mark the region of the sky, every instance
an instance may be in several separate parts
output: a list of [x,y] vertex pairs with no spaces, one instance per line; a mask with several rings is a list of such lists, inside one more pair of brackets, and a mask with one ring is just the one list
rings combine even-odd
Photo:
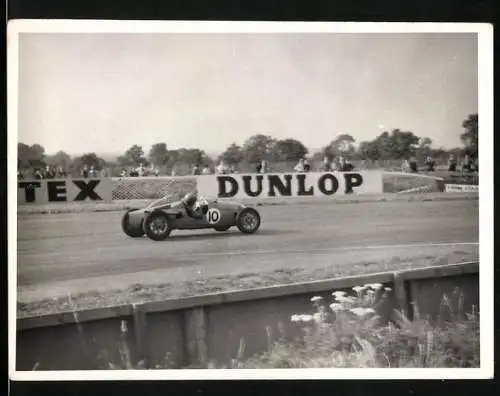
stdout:
[[134,144],[142,145],[146,154],[153,143],[165,142],[169,148],[200,148],[210,154],[222,152],[231,143],[242,145],[247,138],[258,133],[301,140],[309,149],[320,149],[341,133],[351,134],[357,141],[371,140],[385,130],[399,128],[433,140],[435,147],[451,148],[461,145],[462,121],[470,114],[478,111],[477,39],[475,34],[435,33],[402,34],[282,33],[218,34],[170,33],[164,34],[22,33],[19,42],[19,106],[18,141],[28,144],[40,143],[49,155],[61,150],[74,155],[89,152],[120,154]]

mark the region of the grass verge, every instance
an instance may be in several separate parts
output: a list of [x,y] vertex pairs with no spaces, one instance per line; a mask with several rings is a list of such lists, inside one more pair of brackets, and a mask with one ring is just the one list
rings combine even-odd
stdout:
[[434,320],[419,314],[416,308],[413,321],[399,311],[394,311],[390,320],[386,320],[378,313],[391,289],[380,290],[383,285],[376,284],[356,287],[354,295],[346,296],[338,291],[329,307],[321,297],[313,297],[313,304],[316,312],[311,315],[295,315],[290,319],[303,330],[301,339],[293,343],[282,340],[272,344],[266,352],[248,359],[234,359],[227,368],[249,369],[298,368],[462,368],[480,367],[480,342],[479,315],[474,305],[470,313],[466,312],[461,304],[463,296],[458,288],[451,297],[443,296],[440,313]]
[[236,274],[227,274],[204,277],[200,276],[189,281],[148,284],[135,283],[126,288],[80,293],[72,293],[72,300],[71,305],[65,296],[40,299],[29,301],[21,301],[18,296],[17,311],[18,318],[30,317],[80,310],[164,300],[172,298],[190,297],[198,295],[279,285],[336,278],[348,276],[440,265],[447,264],[451,262],[466,262],[477,258],[475,253],[457,249],[452,252],[436,256],[423,253],[406,258],[395,256],[389,259],[373,261],[363,261],[347,265],[337,263],[315,268],[313,267],[281,268],[270,271],[257,273],[249,271]]

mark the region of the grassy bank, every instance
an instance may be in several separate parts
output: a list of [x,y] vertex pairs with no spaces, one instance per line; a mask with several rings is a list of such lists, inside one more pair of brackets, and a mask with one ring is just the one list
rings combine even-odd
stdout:
[[[430,319],[419,313],[418,307],[414,307],[412,318],[396,310],[387,310],[392,290],[377,283],[353,287],[351,293],[340,291],[333,292],[330,302],[319,296],[311,298],[311,309],[309,313],[298,313],[292,316],[288,323],[283,323],[278,337],[272,336],[270,328],[266,328],[268,336],[268,350],[245,359],[245,338],[241,339],[237,355],[230,361],[223,364],[211,361],[183,366],[172,361],[167,351],[164,361],[151,367],[143,360],[133,363],[127,321],[122,321],[117,347],[120,357],[118,361],[108,360],[105,352],[96,362],[96,369],[249,369],[318,368],[476,368],[480,366],[480,339],[479,316],[477,309],[474,305],[469,313],[463,307],[464,296],[458,288],[449,296],[443,296],[438,316]],[[77,328],[82,337],[86,338],[84,325],[78,323]],[[290,327],[295,330],[293,339],[285,335]],[[38,362],[33,369],[43,369],[43,362]]]
[[411,320],[399,311],[395,311],[389,320],[384,320],[379,311],[391,289],[379,290],[382,285],[366,285],[354,289],[353,295],[347,296],[340,294],[335,295],[330,306],[319,297],[312,299],[316,311],[311,315],[297,315],[291,318],[292,322],[301,327],[303,335],[300,340],[292,343],[283,340],[271,344],[266,352],[246,360],[236,358],[227,368],[265,369],[280,368],[463,368],[480,367],[480,343],[479,316],[475,307],[469,312],[465,312],[461,303],[464,299],[457,288],[453,296],[443,296],[439,316],[434,320],[425,317],[416,310],[415,317]]

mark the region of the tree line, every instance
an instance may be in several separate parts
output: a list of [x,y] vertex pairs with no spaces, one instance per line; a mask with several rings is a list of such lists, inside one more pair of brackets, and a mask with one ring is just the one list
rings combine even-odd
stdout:
[[192,166],[196,165],[212,167],[221,161],[230,166],[237,166],[242,163],[255,164],[260,161],[294,163],[308,154],[314,162],[326,158],[330,160],[342,156],[354,160],[401,160],[414,158],[419,162],[430,156],[436,159],[447,159],[451,154],[460,157],[466,155],[478,159],[478,113],[468,115],[462,123],[463,131],[460,135],[462,146],[447,150],[440,148],[434,148],[432,138],[416,136],[413,132],[399,129],[383,132],[373,140],[357,143],[353,136],[346,134],[339,135],[317,152],[311,153],[303,143],[295,139],[277,139],[265,134],[256,134],[245,141],[241,146],[235,143],[230,144],[217,158],[211,158],[202,150],[195,148],[183,148],[169,151],[166,142],[155,143],[146,154],[141,145],[133,145],[114,161],[106,161],[93,151],[73,158],[62,150],[52,155],[47,155],[43,146],[36,144],[31,146],[18,142],[18,169],[32,169],[48,167],[60,167],[71,174],[85,166],[100,170],[108,167],[129,168],[141,165],[161,169],[170,169],[179,165]]

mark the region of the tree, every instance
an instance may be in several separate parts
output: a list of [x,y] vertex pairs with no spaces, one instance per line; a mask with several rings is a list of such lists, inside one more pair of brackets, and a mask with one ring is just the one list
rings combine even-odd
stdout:
[[219,155],[218,160],[219,161],[223,161],[227,164],[229,165],[233,165],[233,166],[238,164],[244,159],[244,155],[241,147],[234,143],[232,143],[223,153]]
[[330,158],[335,157],[342,155],[351,154],[355,152],[355,145],[354,147],[355,139],[351,135],[347,134],[339,134],[337,138],[330,142],[323,150],[324,155]]
[[42,145],[36,144],[30,146],[23,143],[18,143],[18,167],[23,169],[32,167],[35,168],[40,168],[46,166],[45,157],[45,150]]
[[320,162],[324,160],[325,155],[323,151],[324,150],[316,152],[312,155],[311,161],[312,159],[312,162]]
[[177,150],[168,150],[167,153],[167,166],[170,167],[171,167],[178,162],[179,156],[179,151]]
[[258,134],[251,137],[245,141],[242,151],[243,151],[244,161],[248,163],[256,163],[264,159],[270,161],[274,160],[274,149],[276,142],[276,140],[270,136],[265,135],[261,134]]
[[427,138],[422,139],[408,131],[402,131],[399,129],[395,129],[390,133],[385,131],[374,139],[373,141],[362,142],[358,149],[358,154],[360,158],[374,160],[397,160],[406,159],[417,154],[420,148],[425,152],[429,152],[432,141]]
[[128,149],[124,154],[124,155],[117,158],[118,163],[122,166],[137,166],[141,163],[146,164],[148,163],[147,159],[144,157],[144,153],[142,147],[138,145],[134,145]]
[[182,148],[174,150],[169,150],[167,154],[168,158],[167,162],[167,166],[172,167],[174,164],[179,165],[186,165],[193,166],[197,164],[211,164],[212,159],[207,156],[203,150],[197,149],[191,149]]
[[79,169],[86,165],[86,166],[91,167],[93,166],[96,170],[101,170],[107,163],[95,153],[93,152],[91,153],[87,153],[75,158],[72,162],[72,169]]
[[382,155],[380,148],[380,146],[377,141],[365,141],[360,143],[358,150],[358,154],[361,159],[377,160],[381,159]]
[[280,161],[295,162],[304,157],[308,153],[308,149],[304,145],[304,144],[297,140],[289,138],[290,139],[278,140],[273,148],[273,157]]
[[394,129],[391,134],[391,144],[390,149],[391,159],[404,159],[410,156],[414,156],[416,153],[418,145],[420,138],[411,132],[406,132],[399,129]]
[[477,158],[478,154],[478,114],[474,113],[469,115],[467,119],[463,121],[462,126],[465,130],[460,136],[461,140],[465,146],[465,153],[473,157]]
[[69,169],[70,165],[71,167],[72,160],[70,155],[63,151],[59,151],[55,154],[47,157],[46,162],[48,164],[52,166],[60,166],[64,169]]
[[150,150],[149,155],[148,157],[150,162],[157,167],[165,166],[168,162],[168,152],[166,143],[157,143],[152,146]]
[[421,159],[425,158],[429,156],[433,156],[432,141],[432,139],[428,138],[420,138],[417,149],[416,150],[416,155]]
[[193,166],[197,164],[201,164],[204,156],[204,152],[202,150],[198,149],[188,149],[182,148],[178,150],[178,161],[179,163],[188,165]]

